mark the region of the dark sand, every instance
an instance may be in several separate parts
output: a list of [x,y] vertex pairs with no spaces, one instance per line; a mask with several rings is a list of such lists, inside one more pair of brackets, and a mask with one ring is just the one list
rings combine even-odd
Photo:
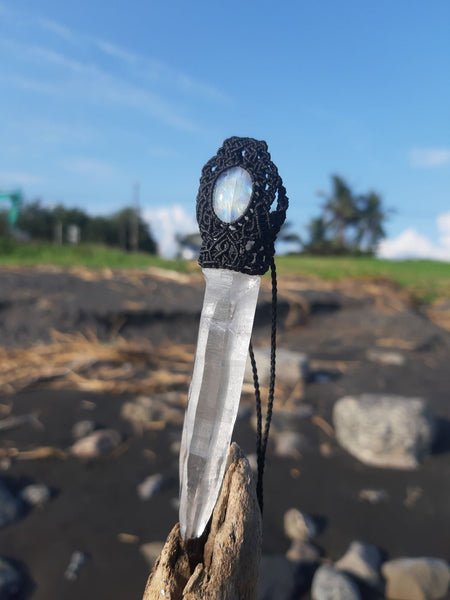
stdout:
[[[289,302],[284,298],[281,284],[279,345],[309,353],[317,365],[343,361],[355,361],[350,369],[327,369],[332,376],[327,383],[308,382],[301,402],[312,406],[316,414],[330,423],[333,401],[348,393],[383,392],[425,397],[440,423],[440,434],[434,453],[414,472],[365,467],[349,455],[307,418],[299,428],[309,442],[299,460],[276,458],[270,446],[265,479],[264,553],[285,553],[289,544],[283,533],[283,513],[292,506],[318,517],[323,529],[316,541],[327,558],[337,559],[354,539],[378,545],[391,559],[400,556],[433,556],[450,560],[450,333],[438,327],[388,287],[372,291],[353,286],[334,289],[305,280],[302,291],[289,292]],[[43,482],[54,490],[52,501],[42,509],[32,509],[18,521],[0,530],[0,556],[14,560],[28,575],[28,586],[23,596],[38,600],[83,600],[141,598],[149,568],[138,550],[141,543],[164,540],[178,516],[172,500],[178,495],[178,456],[170,452],[170,444],[181,435],[177,427],[139,435],[119,416],[122,403],[131,397],[48,389],[43,386],[0,397],[0,403],[12,403],[14,415],[40,410],[43,430],[27,425],[0,434],[1,448],[10,445],[22,449],[48,444],[65,449],[72,443],[71,428],[77,420],[91,418],[103,426],[118,429],[127,441],[122,454],[88,463],[72,458],[13,462],[1,477],[15,491],[29,482]],[[201,279],[196,276],[191,284],[172,282],[146,275],[134,283],[125,274],[90,282],[73,274],[0,271],[0,333],[3,346],[25,346],[37,341],[48,342],[50,326],[62,331],[75,331],[95,326],[99,336],[107,339],[118,318],[126,320],[120,333],[129,338],[142,336],[157,343],[195,342],[202,297]],[[403,340],[409,349],[398,349],[407,359],[402,367],[377,364],[366,359],[366,351],[385,338]],[[151,473],[165,473],[174,483],[145,503],[137,497],[136,486]],[[76,582],[65,581],[64,572],[74,549],[90,555]],[[240,420],[233,436],[247,453],[254,452],[255,436],[248,420]],[[258,342],[268,341],[268,291],[263,291],[255,332]],[[375,505],[359,500],[359,492],[366,488],[386,490],[388,499]],[[296,317],[287,313],[294,293],[301,299]],[[138,536],[139,543],[125,543],[118,540],[120,532]],[[407,505],[408,487],[422,490],[414,503]],[[85,399],[96,406],[88,411]],[[143,450],[153,450],[153,461]],[[328,445],[329,453],[323,454],[323,444]],[[128,301],[141,303],[139,309]]]

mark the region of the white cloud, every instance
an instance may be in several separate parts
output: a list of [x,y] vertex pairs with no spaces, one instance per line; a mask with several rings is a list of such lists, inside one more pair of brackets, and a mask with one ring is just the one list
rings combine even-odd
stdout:
[[72,31],[66,27],[52,20],[42,18],[38,18],[37,21],[40,26],[46,30],[51,32],[55,34],[66,41],[72,42],[75,41],[75,37]]
[[154,209],[146,209],[142,211],[143,218],[149,223],[152,233],[158,244],[159,253],[164,257],[171,258],[175,256],[178,249],[178,245],[176,239],[176,234],[189,234],[198,231],[198,226],[193,216],[187,213],[181,205],[174,205],[167,207],[162,207]]
[[45,180],[41,177],[30,173],[17,171],[17,172],[4,171],[0,173],[0,187],[2,188],[6,186],[18,186],[30,184],[40,184]]
[[414,148],[411,150],[409,155],[410,163],[413,167],[420,168],[429,168],[440,167],[446,165],[450,165],[450,148],[440,147],[436,147],[434,148]]
[[413,258],[422,259],[431,259],[445,261],[450,261],[450,211],[438,216],[436,221],[439,234],[439,238],[437,243],[433,242],[413,228],[406,229],[395,238],[383,240],[380,244],[378,250],[378,255],[380,258],[395,259],[409,259]]

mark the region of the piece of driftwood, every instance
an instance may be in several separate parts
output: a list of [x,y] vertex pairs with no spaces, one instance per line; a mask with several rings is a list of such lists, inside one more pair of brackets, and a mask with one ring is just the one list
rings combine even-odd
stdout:
[[262,541],[262,522],[251,468],[243,452],[235,443],[231,445],[228,457],[228,466],[220,494],[213,513],[210,527],[200,539],[185,542],[180,538],[179,523],[172,530],[148,580],[142,600],[255,600]]

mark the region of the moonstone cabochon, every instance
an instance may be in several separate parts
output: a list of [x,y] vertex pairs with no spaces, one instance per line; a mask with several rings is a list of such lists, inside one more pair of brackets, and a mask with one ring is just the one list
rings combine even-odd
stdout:
[[213,209],[218,218],[225,223],[232,223],[242,216],[249,204],[252,193],[252,180],[249,172],[241,167],[238,166],[227,169],[219,175],[215,183],[213,191]]

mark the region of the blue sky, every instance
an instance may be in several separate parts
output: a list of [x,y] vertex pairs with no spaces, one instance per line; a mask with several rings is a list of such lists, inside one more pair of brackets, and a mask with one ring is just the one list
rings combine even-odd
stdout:
[[263,0],[217,1],[114,1],[0,0],[0,190],[21,186],[27,198],[82,207],[93,213],[109,212],[131,203],[133,182],[140,181],[142,207],[156,234],[169,236],[170,231],[192,229],[200,169],[228,136],[239,135],[265,139],[283,178],[291,203],[288,218],[300,234],[310,219],[319,213],[321,200],[316,191],[329,189],[330,174],[342,174],[358,193],[374,189],[383,196],[386,206],[393,209],[382,254],[388,256],[419,254],[450,260],[450,2],[446,0],[347,1],[324,0],[267,2]]

